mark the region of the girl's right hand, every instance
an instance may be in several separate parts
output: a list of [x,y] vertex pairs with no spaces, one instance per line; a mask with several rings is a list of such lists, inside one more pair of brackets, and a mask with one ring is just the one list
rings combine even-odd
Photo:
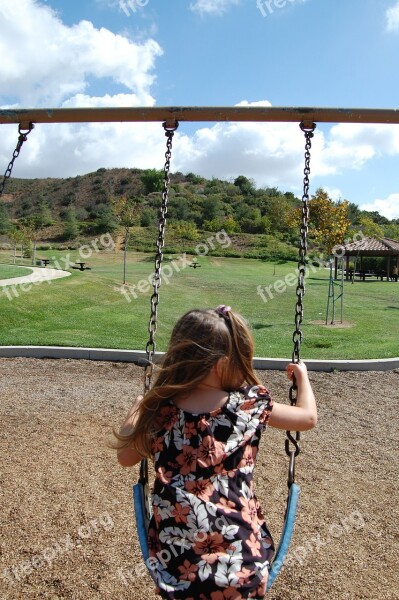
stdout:
[[307,368],[304,362],[300,361],[299,363],[290,363],[286,368],[288,378],[292,381],[295,376],[295,380],[301,380],[305,375],[307,378]]

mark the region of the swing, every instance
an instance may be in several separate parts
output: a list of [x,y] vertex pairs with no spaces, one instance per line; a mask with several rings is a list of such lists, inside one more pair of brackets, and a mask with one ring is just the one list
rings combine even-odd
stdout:
[[[156,242],[157,250],[155,257],[155,264],[153,280],[153,292],[150,300],[151,304],[151,312],[148,327],[149,339],[146,345],[147,363],[144,376],[144,394],[148,392],[151,386],[151,381],[153,370],[153,357],[156,349],[155,338],[157,327],[157,310],[159,302],[159,288],[161,284],[161,268],[163,260],[163,250],[165,242],[165,232],[170,179],[170,165],[173,135],[178,127],[178,121],[171,124],[164,121],[163,125],[167,139],[167,146],[165,158],[163,186],[158,233],[158,237]],[[139,479],[138,483],[133,486],[133,494],[137,531],[142,554],[151,577],[155,580],[154,573],[148,566],[147,562],[149,557],[147,534],[152,513],[148,479],[148,462],[146,458],[141,461]]]
[[[163,250],[165,242],[165,231],[170,179],[169,175],[173,136],[178,126],[177,120],[174,124],[163,123],[167,140],[167,150],[165,156],[164,176],[158,238],[156,243],[157,248],[153,281],[153,293],[151,297],[151,314],[148,328],[150,335],[146,348],[147,358],[147,364],[145,373],[144,394],[150,389],[153,369],[153,358],[156,346],[154,338],[157,327],[157,310],[159,302],[159,288],[161,284],[161,267],[163,259]],[[305,136],[305,156],[304,183],[302,201],[302,221],[300,231],[300,238],[298,268],[298,282],[296,290],[297,300],[295,307],[295,330],[293,336],[294,349],[292,356],[292,362],[299,362],[302,337],[301,326],[303,318],[303,298],[305,291],[304,283],[306,264],[308,226],[309,207],[308,209],[311,141],[316,124],[303,122],[299,125]],[[288,494],[283,527],[281,538],[273,560],[269,568],[269,575],[267,585],[267,592],[271,587],[285,561],[293,533],[300,491],[299,485],[295,483],[295,460],[300,452],[299,442],[301,433],[296,432],[294,437],[291,432],[286,431],[285,451],[289,459],[289,466],[287,483],[288,487]],[[142,459],[140,466],[139,480],[133,487],[133,494],[137,531],[142,554],[151,577],[155,580],[154,573],[148,564],[149,555],[147,535],[152,512],[149,490],[148,473],[148,459]],[[297,388],[294,379],[289,392],[290,405],[295,406]]]
[[[167,143],[165,158],[163,186],[155,261],[155,269],[153,279],[153,292],[151,298],[151,313],[148,327],[149,339],[146,345],[147,362],[144,378],[144,394],[150,390],[153,368],[153,359],[156,348],[155,339],[159,300],[159,288],[161,284],[161,270],[163,259],[163,253],[170,181],[170,166],[173,137],[179,122],[163,122]],[[305,291],[304,280],[305,276],[307,248],[309,187],[311,139],[316,125],[312,122],[301,122],[300,127],[305,136],[305,156],[304,183],[302,201],[302,221],[300,231],[298,270],[298,282],[296,290],[297,300],[295,307],[295,329],[293,335],[294,350],[292,356],[292,362],[299,362],[302,337],[301,326],[303,318],[303,298]],[[287,554],[294,527],[300,491],[299,485],[295,483],[295,460],[300,452],[299,442],[300,438],[299,431],[293,436],[291,432],[286,431],[285,451],[289,458],[289,466],[287,484],[289,489],[281,539],[270,567],[267,588],[267,592],[282,568]],[[147,568],[149,556],[147,534],[152,512],[149,489],[148,460],[143,458],[140,465],[139,481],[133,487],[133,495],[138,536],[141,549]],[[31,121],[26,129],[19,125],[19,136],[17,145],[0,185],[0,200],[7,181],[11,176],[14,162],[19,155],[23,144],[34,127]],[[296,404],[296,385],[294,380],[288,393],[292,407]],[[155,580],[153,571],[148,567],[150,575]]]

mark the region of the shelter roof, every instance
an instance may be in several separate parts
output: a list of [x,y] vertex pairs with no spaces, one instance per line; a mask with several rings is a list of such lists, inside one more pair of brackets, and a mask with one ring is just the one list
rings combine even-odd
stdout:
[[378,239],[370,237],[365,237],[360,240],[338,247],[345,249],[344,255],[352,255],[354,254],[374,256],[394,255],[399,255],[399,241],[397,241],[387,238]]

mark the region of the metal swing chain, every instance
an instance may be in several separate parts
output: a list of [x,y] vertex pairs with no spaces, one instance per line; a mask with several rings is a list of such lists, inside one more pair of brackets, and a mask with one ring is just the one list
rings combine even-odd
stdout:
[[175,121],[172,124],[164,121],[163,125],[167,139],[167,149],[165,155],[164,175],[163,184],[162,199],[158,231],[158,238],[156,242],[157,250],[155,257],[155,267],[153,279],[153,292],[150,300],[151,304],[151,313],[148,328],[150,336],[146,345],[147,361],[144,377],[144,393],[148,392],[151,385],[151,379],[153,371],[153,357],[156,349],[155,336],[157,329],[157,311],[159,303],[159,288],[161,284],[161,268],[163,260],[163,250],[165,243],[165,234],[166,220],[168,209],[168,202],[170,179],[170,164],[172,153],[172,142],[174,134],[178,127],[179,123]]
[[23,129],[20,123],[18,130],[19,136],[18,141],[11,160],[7,168],[2,181],[0,184],[0,199],[4,191],[5,186],[8,180],[11,176],[15,160],[17,159],[20,153],[21,149],[29,134],[34,129],[34,124],[30,122],[27,130],[23,130]]
[[[307,123],[301,122],[300,127],[305,135],[305,161],[302,202],[302,215],[300,231],[299,260],[298,258],[298,282],[296,290],[297,301],[295,307],[295,330],[293,334],[293,338],[294,348],[292,356],[292,362],[297,364],[300,360],[300,348],[303,337],[301,327],[304,312],[303,299],[305,292],[305,282],[304,284],[306,269],[307,244],[309,209],[309,187],[310,183],[309,178],[310,173],[311,143],[316,125],[315,123]],[[289,488],[295,480],[295,458],[300,454],[300,432],[296,432],[294,437],[290,431],[286,431],[287,438],[285,442],[285,450],[290,459],[288,482]],[[290,405],[295,407],[297,399],[297,387],[294,379],[289,392]],[[293,446],[293,449],[290,448],[290,442]]]

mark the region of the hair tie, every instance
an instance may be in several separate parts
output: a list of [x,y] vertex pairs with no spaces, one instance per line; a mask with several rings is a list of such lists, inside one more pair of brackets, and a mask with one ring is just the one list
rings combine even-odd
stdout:
[[219,305],[215,310],[218,314],[224,317],[226,317],[229,312],[231,311],[231,307],[229,306],[223,305]]

